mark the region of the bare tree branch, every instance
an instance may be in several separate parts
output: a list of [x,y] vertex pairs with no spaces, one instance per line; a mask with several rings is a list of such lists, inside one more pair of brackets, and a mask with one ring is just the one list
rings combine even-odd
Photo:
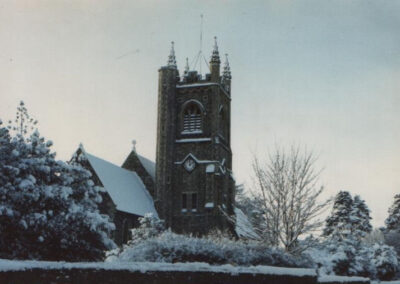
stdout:
[[301,151],[300,147],[293,146],[288,154],[283,150],[276,149],[275,152],[269,154],[269,160],[263,163],[254,155],[252,166],[254,175],[253,182],[252,198],[260,207],[262,214],[262,223],[255,224],[255,231],[262,237],[263,241],[275,246],[283,246],[288,252],[299,252],[299,237],[305,234],[310,233],[320,228],[323,222],[317,218],[326,207],[330,200],[323,202],[319,202],[319,198],[324,189],[322,186],[318,186],[321,170],[315,168],[315,164],[317,160],[313,153],[306,150]]

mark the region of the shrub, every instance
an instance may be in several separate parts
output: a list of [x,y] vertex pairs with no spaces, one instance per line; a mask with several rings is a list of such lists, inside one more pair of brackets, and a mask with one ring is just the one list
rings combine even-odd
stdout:
[[170,231],[166,231],[157,236],[145,239],[140,242],[125,246],[123,250],[118,255],[107,259],[110,261],[117,261],[126,262],[132,261],[165,262],[171,263],[180,262],[204,262],[215,265],[226,264],[230,264],[246,266],[255,265],[266,265],[290,267],[310,267],[311,263],[310,259],[304,259],[296,258],[279,249],[273,249],[254,242],[247,243],[231,240],[223,237],[219,238],[211,237],[198,238],[190,236],[174,234]]

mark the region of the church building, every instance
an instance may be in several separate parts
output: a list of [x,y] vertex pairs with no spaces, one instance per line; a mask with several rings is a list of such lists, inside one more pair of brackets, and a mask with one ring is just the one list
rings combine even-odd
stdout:
[[187,64],[182,77],[177,68],[173,44],[167,65],[159,69],[158,96],[158,114],[156,160],[156,191],[153,197],[160,218],[165,220],[167,226],[178,232],[203,234],[216,228],[223,230],[230,229],[225,213],[232,215],[234,202],[235,189],[232,171],[232,153],[230,145],[231,135],[231,75],[228,61],[226,61],[221,77],[220,70],[220,58],[216,38],[210,62],[210,73],[203,77],[195,71],[190,70]]
[[103,189],[103,201],[100,210],[111,217],[116,225],[114,238],[117,244],[125,243],[129,236],[129,229],[138,225],[138,218],[146,213],[152,213],[165,221],[166,226],[178,233],[189,233],[201,235],[216,229],[233,231],[233,226],[226,216],[234,216],[235,185],[232,170],[231,131],[231,73],[227,57],[221,74],[220,69],[221,63],[216,38],[209,65],[210,72],[204,76],[189,68],[188,61],[181,76],[177,67],[173,42],[167,64],[159,69],[158,90],[158,109],[156,155],[156,163],[144,158],[133,149],[121,167],[112,164],[86,152],[81,145],[73,157],[93,173],[95,183]]

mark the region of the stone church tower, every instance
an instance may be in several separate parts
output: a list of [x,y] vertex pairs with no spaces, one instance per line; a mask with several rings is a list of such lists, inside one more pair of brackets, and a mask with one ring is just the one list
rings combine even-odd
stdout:
[[167,227],[171,227],[173,231],[180,233],[204,234],[213,229],[217,228],[222,230],[231,229],[225,213],[233,215],[235,188],[232,172],[231,129],[231,74],[227,57],[221,77],[220,72],[220,59],[216,39],[210,62],[210,74],[206,74],[204,78],[195,71],[190,71],[187,62],[182,78],[177,68],[173,43],[167,65],[162,67],[159,71],[158,94],[158,114],[156,160],[156,189],[154,193],[155,204],[160,217],[165,220]]

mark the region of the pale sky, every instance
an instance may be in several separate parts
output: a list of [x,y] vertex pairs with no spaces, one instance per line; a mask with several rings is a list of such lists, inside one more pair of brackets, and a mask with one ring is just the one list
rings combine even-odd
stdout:
[[343,189],[362,196],[372,211],[373,225],[382,226],[395,193],[400,192],[400,1],[393,0],[355,1],[347,0],[207,1],[119,1],[87,0],[65,1],[8,1],[0,0],[0,118],[4,121],[14,117],[19,100],[24,100],[31,114],[38,120],[41,134],[52,140],[59,159],[69,159],[81,141],[89,152],[120,165],[132,148],[131,140],[136,139],[138,152],[151,159],[155,158],[157,79],[159,67],[166,64],[171,41],[175,41],[178,66],[182,72],[186,56],[191,60],[199,51],[200,14],[204,14],[203,50],[208,60],[213,44],[213,35],[217,36],[221,54],[229,53],[232,75],[232,145],[234,156],[233,168],[238,182],[250,185],[252,152],[264,156],[274,145],[287,146],[294,143],[307,146],[319,155],[318,166],[325,167],[320,181],[326,186],[325,196],[331,196]]

